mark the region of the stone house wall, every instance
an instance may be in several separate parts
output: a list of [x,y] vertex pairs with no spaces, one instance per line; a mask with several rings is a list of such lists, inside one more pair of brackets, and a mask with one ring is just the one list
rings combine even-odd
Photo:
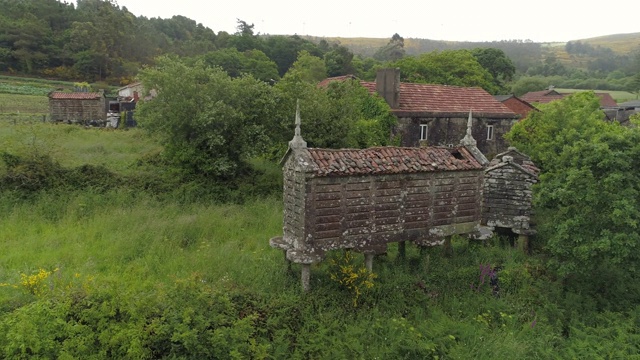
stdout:
[[[395,134],[401,134],[401,146],[411,147],[422,146],[456,146],[465,134],[467,127],[467,118],[460,116],[456,117],[430,117],[412,118],[404,117],[398,119],[398,127]],[[474,118],[474,125],[472,129],[472,135],[477,143],[477,147],[486,157],[491,158],[497,154],[506,151],[509,145],[504,138],[504,136],[518,120],[510,118],[506,119],[494,118],[480,118]],[[426,141],[420,141],[420,124],[428,124],[428,136]],[[488,139],[488,126],[493,126],[492,135],[492,139]]]

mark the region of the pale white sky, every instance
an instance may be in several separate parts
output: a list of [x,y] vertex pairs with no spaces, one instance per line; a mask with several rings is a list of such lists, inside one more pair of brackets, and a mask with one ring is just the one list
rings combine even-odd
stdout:
[[412,38],[458,41],[531,40],[535,42],[562,42],[614,34],[640,32],[640,23],[636,18],[640,11],[640,0],[619,0],[610,3],[567,0],[512,1],[498,0],[397,0],[393,1],[303,0],[247,0],[204,1],[200,0],[117,0],[118,4],[138,16],[169,18],[174,15],[183,15],[210,28],[215,32],[226,31],[232,34],[236,31],[237,18],[254,25],[255,33],[281,35],[308,35],[332,37],[356,37],[389,38],[396,32],[405,39]]

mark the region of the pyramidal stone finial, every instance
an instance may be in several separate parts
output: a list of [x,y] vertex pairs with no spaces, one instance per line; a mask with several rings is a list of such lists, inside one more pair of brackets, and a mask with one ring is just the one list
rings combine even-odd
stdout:
[[295,129],[295,130],[293,139],[289,143],[289,147],[293,149],[306,148],[307,144],[305,140],[301,137],[301,130],[300,128],[301,122],[299,104],[299,100],[298,98],[296,105]]
[[466,134],[462,140],[461,139],[461,144],[466,146],[473,145],[477,145],[477,141],[473,138],[472,133],[472,122],[473,124],[472,115],[472,111],[470,108],[469,115],[467,125]]

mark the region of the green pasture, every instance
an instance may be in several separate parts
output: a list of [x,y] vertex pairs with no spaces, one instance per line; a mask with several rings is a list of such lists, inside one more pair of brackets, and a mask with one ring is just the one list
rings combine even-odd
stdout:
[[162,149],[154,140],[146,135],[143,130],[135,128],[124,130],[118,130],[103,128],[88,128],[76,125],[43,123],[39,122],[25,122],[15,125],[11,122],[0,122],[0,146],[5,152],[9,152],[19,156],[37,153],[48,155],[65,167],[76,167],[87,164],[97,166],[102,165],[119,174],[128,175],[135,171],[135,161],[157,153]]
[[[261,196],[256,187],[275,185],[259,177],[236,179],[228,183],[188,182],[161,160],[162,147],[141,129],[117,130],[83,128],[79,126],[33,122],[5,123],[0,123],[0,309],[0,359],[172,359],[540,359],[637,358],[640,353],[640,308],[637,304],[640,286],[628,278],[623,269],[600,269],[599,276],[580,282],[559,278],[547,267],[541,240],[533,236],[531,255],[512,247],[508,238],[496,237],[481,244],[461,237],[453,238],[453,255],[447,255],[440,246],[421,249],[408,243],[405,257],[400,256],[397,244],[390,244],[387,253],[375,256],[372,274],[365,271],[362,254],[334,250],[311,268],[311,292],[301,290],[299,264],[288,265],[281,251],[269,247],[269,238],[282,235],[283,207],[281,194]],[[80,183],[70,188],[47,182],[40,175],[55,176],[63,169],[78,169],[89,165],[101,167],[93,176],[121,175],[125,180],[103,187]],[[238,204],[209,200],[231,186],[247,195]],[[278,177],[278,165],[256,158],[252,166]],[[499,290],[494,292],[485,270],[498,268]],[[19,181],[36,178],[46,186],[24,189]],[[157,182],[168,183],[171,196],[158,192]],[[43,160],[43,156],[61,164],[59,168]],[[139,180],[144,186],[127,184]]]
[[0,115],[10,116],[27,115],[44,115],[48,114],[48,97],[40,95],[30,95],[14,94],[0,93]]

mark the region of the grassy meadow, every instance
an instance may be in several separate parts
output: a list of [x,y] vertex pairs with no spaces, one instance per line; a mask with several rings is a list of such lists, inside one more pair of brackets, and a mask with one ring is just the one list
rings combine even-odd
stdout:
[[[301,291],[299,265],[288,267],[281,252],[269,247],[269,238],[282,235],[282,201],[278,183],[257,179],[236,179],[238,190],[248,195],[235,202],[219,200],[228,184],[185,183],[160,160],[161,146],[141,129],[111,130],[31,122],[1,122],[0,127],[0,250],[0,358],[20,359],[514,359],[640,358],[640,286],[616,269],[602,269],[598,277],[580,282],[559,279],[548,268],[537,238],[532,238],[533,254],[526,255],[499,237],[482,244],[455,237],[451,257],[439,247],[420,249],[409,244],[404,258],[399,255],[397,244],[390,245],[388,253],[375,257],[373,274],[363,271],[363,256],[336,250],[311,269],[311,292]],[[270,178],[281,176],[277,165],[257,158],[252,164]],[[498,267],[499,291],[492,291],[487,271]],[[74,182],[72,187],[45,179],[42,175]],[[277,188],[268,193],[256,187]],[[103,183],[89,176],[106,178]]]
[[[280,251],[269,248],[268,239],[281,234],[282,208],[280,196],[257,198],[237,205],[210,201],[184,201],[118,185],[112,189],[42,190],[28,197],[4,188],[0,202],[0,285],[0,344],[0,352],[4,358],[172,358],[385,358],[516,359],[529,358],[580,358],[579,354],[632,354],[637,350],[639,310],[615,308],[563,287],[544,267],[541,256],[527,256],[497,238],[487,246],[455,238],[453,257],[446,257],[439,247],[422,251],[409,245],[405,260],[399,257],[396,246],[391,244],[388,254],[375,258],[373,287],[367,287],[361,278],[362,257],[337,252],[312,268],[312,291],[306,294],[301,291],[297,264],[289,271]],[[90,160],[85,153],[94,146],[101,146],[100,162],[117,174],[137,176],[133,165],[148,152],[158,151],[158,145],[138,129],[114,131],[45,124],[2,124],[0,130],[4,150],[20,154],[51,149],[51,155],[69,168]],[[500,266],[500,296],[493,295],[482,267]],[[59,146],[40,146],[54,140]],[[346,287],[344,279],[356,279]],[[613,345],[612,340],[629,345]],[[592,320],[602,316],[604,323]],[[600,308],[608,308],[604,317]]]

